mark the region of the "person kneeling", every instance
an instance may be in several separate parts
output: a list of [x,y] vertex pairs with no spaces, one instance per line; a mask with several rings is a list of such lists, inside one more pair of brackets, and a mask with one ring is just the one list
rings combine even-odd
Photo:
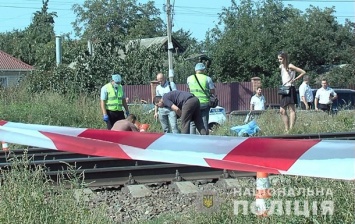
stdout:
[[134,114],[129,114],[126,119],[123,120],[119,120],[115,122],[111,130],[116,131],[128,131],[139,132],[138,128],[134,125],[136,121],[137,118],[136,117]]

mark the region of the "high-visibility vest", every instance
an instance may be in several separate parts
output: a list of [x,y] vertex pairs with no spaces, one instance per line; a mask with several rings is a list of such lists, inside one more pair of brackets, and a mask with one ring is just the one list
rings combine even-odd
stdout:
[[209,97],[207,97],[206,93],[209,93],[209,89],[207,80],[207,76],[203,74],[196,74],[197,78],[199,81],[199,82],[205,91],[205,92],[202,90],[196,79],[194,75],[190,76],[188,82],[190,93],[194,94],[199,100],[201,105],[210,103],[209,102]]
[[109,83],[105,85],[106,89],[107,89],[108,97],[105,104],[106,109],[112,111],[122,111],[123,92],[123,88],[122,85],[118,85],[117,90],[117,94],[116,92],[112,84],[113,83]]

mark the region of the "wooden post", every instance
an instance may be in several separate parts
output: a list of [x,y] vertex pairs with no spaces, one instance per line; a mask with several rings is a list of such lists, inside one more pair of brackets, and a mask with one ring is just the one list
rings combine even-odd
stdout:
[[253,93],[255,93],[255,90],[256,92],[257,87],[261,86],[261,78],[259,77],[253,77],[252,79],[251,77],[252,87]]
[[154,98],[156,95],[156,88],[158,84],[159,86],[159,82],[155,80],[150,82],[151,88],[151,102],[153,102]]

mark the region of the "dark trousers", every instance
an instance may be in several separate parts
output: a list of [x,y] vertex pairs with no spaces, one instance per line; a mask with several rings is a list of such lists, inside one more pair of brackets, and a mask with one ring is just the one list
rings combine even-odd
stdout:
[[[304,103],[302,101],[301,104],[301,108],[302,110],[306,110],[306,107]],[[311,102],[307,102],[309,107],[309,109],[313,109],[313,103]]]
[[113,111],[107,110],[107,114],[109,118],[109,121],[105,123],[107,123],[107,129],[110,130],[111,130],[115,122],[119,120],[125,119],[125,116],[123,111]]
[[181,122],[182,127],[181,129],[181,133],[184,134],[190,134],[190,122],[192,121],[194,122],[197,129],[201,135],[206,135],[206,130],[204,126],[201,114],[200,107],[200,103],[197,97],[190,97],[185,103],[182,107]]
[[[209,133],[209,129],[208,125],[209,115],[210,107],[209,107],[202,109],[200,107],[200,111],[203,123],[206,131],[206,135],[210,134]],[[196,134],[196,127],[193,121],[192,123],[191,121],[190,126],[190,134]]]
[[329,104],[319,104],[318,107],[319,109],[325,112],[330,113],[331,105]]

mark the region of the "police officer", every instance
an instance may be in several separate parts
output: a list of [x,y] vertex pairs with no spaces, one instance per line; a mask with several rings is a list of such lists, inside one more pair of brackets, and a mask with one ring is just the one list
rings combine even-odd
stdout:
[[116,121],[120,120],[125,119],[125,115],[123,110],[123,106],[126,112],[126,116],[130,115],[129,114],[127,103],[125,99],[125,96],[123,88],[121,84],[122,80],[121,75],[117,74],[113,74],[112,77],[111,82],[108,83],[101,88],[100,104],[103,116],[103,120],[107,123],[107,129],[111,129]]
[[[195,66],[195,75],[192,75],[187,78],[187,83],[190,93],[191,93],[198,98],[200,102],[200,106],[201,114],[204,126],[208,135],[209,132],[208,124],[209,116],[209,109],[210,111],[209,102],[209,94],[215,94],[215,87],[213,82],[211,78],[205,74],[206,66],[202,63],[197,63]],[[191,124],[191,128],[190,133],[192,134],[196,134],[196,128],[194,123],[192,122]]]

